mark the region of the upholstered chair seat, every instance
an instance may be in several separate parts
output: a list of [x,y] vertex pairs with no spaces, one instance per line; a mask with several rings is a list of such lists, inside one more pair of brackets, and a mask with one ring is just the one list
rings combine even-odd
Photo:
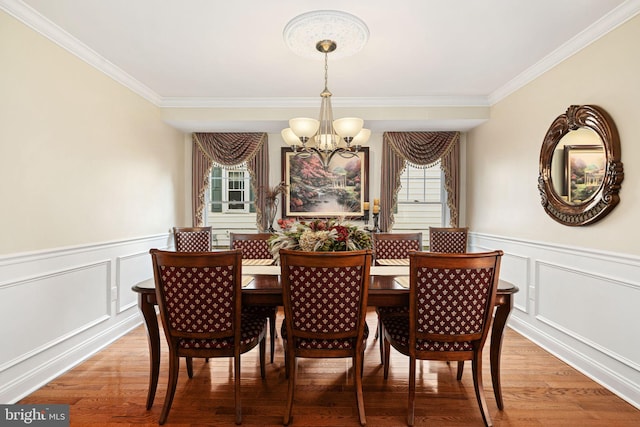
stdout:
[[[241,321],[241,331],[240,346],[243,347],[250,345],[263,333],[264,335],[266,318],[265,316],[243,315]],[[232,349],[234,345],[234,340],[232,339],[181,339],[177,344],[184,349]]]
[[[333,339],[329,340],[325,339],[304,339],[302,338],[297,341],[297,346],[302,349],[314,349],[318,350],[322,349],[335,350],[333,349],[348,350],[353,350],[355,347],[355,339]],[[366,350],[366,342],[369,335],[369,329],[365,322],[362,346]],[[286,347],[287,338],[286,323],[283,323],[281,329],[281,334],[283,341]]]

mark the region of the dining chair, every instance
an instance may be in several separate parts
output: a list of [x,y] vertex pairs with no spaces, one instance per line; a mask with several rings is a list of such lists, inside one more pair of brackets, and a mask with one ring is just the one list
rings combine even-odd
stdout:
[[[375,261],[375,265],[381,265],[387,262],[391,263],[395,260],[405,260],[408,265],[408,255],[410,251],[418,251],[422,250],[422,232],[416,232],[414,233],[373,233],[372,237]],[[380,319],[385,316],[408,314],[406,307],[383,307],[376,307],[376,311],[378,318],[376,337],[379,341],[380,361],[384,364],[384,350],[382,338],[382,332],[383,324]]]
[[[467,253],[468,227],[429,227],[429,251],[439,253]],[[464,372],[464,361],[459,361],[457,364],[457,380],[461,380]]]
[[[229,232],[230,242],[230,249],[241,249],[243,260],[251,259],[254,260],[274,260],[269,248],[268,239],[273,235],[270,233],[237,233]],[[270,346],[270,362],[274,363],[275,345],[275,339],[277,338],[276,325],[277,306],[244,306],[243,311],[251,313],[265,315],[269,320]]]
[[366,424],[362,386],[362,378],[364,355],[368,333],[366,322],[366,312],[372,255],[370,250],[338,252],[309,252],[280,249],[280,255],[282,288],[285,317],[281,330],[285,351],[286,374],[288,378],[287,404],[284,417],[284,424],[288,425],[292,419],[292,413],[296,376],[297,358],[352,358],[357,405],[361,426]]
[[213,252],[176,252],[153,249],[150,252],[152,259],[156,293],[162,323],[169,350],[169,371],[166,395],[158,424],[164,424],[171,408],[177,385],[180,357],[188,358],[195,357],[207,358],[222,357],[234,357],[235,418],[236,424],[241,424],[240,376],[240,355],[259,345],[261,377],[265,379],[265,353],[266,317],[243,314],[241,308],[241,250]]
[[[212,245],[212,226],[202,226],[200,227],[173,227],[173,233],[175,250],[181,252],[204,252],[211,251]],[[193,367],[192,358],[188,357],[186,361],[186,365],[189,378],[193,378]],[[206,360],[208,363],[208,358]]]
[[212,245],[212,226],[203,226],[201,227],[173,227],[173,233],[175,248],[176,251],[183,252],[202,252],[211,251]]
[[446,253],[467,253],[468,227],[451,227],[447,228],[441,227],[429,227],[429,252]]
[[414,424],[414,416],[416,381],[416,360],[460,361],[471,360],[475,393],[485,426],[491,426],[492,422],[488,410],[482,380],[482,352],[491,324],[499,277],[500,263],[503,252],[499,250],[490,252],[458,254],[444,253],[416,252],[410,254],[410,271],[409,316],[391,316],[382,318],[385,350],[384,379],[388,379],[390,347],[409,357],[409,390],[407,423],[410,427]]

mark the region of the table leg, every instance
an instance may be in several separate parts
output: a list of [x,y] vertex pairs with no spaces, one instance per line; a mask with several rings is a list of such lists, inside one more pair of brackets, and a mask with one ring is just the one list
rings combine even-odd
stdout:
[[160,345],[159,328],[154,304],[148,300],[147,296],[143,294],[139,294],[138,299],[138,305],[143,315],[147,331],[150,356],[150,369],[149,386],[146,407],[148,410],[152,407],[154,400],[158,382],[160,362]]
[[504,329],[509,315],[513,306],[512,294],[505,294],[497,297],[503,299],[502,303],[497,305],[496,312],[494,318],[491,335],[490,356],[491,374],[495,397],[498,408],[502,410],[504,406],[501,392],[500,371],[500,365],[501,347]]

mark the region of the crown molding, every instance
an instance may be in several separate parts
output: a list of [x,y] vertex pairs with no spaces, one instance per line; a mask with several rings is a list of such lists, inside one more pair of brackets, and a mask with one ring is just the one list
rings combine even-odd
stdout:
[[[158,107],[189,108],[265,108],[309,107],[318,105],[318,98],[164,98],[107,60],[20,0],[0,0],[0,8],[23,23],[121,84]],[[640,13],[640,0],[627,0],[594,24],[574,37],[530,68],[487,96],[439,96],[380,98],[337,98],[332,100],[334,106],[347,107],[398,107],[453,106],[492,106],[625,22]]]
[[505,98],[586,47],[633,17],[640,12],[640,0],[627,0],[588,28],[578,34],[548,55],[500,88],[495,91],[488,96],[489,105],[493,105]]
[[[421,97],[348,97],[332,98],[332,106],[347,108],[354,107],[432,107],[486,107],[490,105],[486,96],[425,96]],[[295,98],[291,97],[271,98],[185,98],[175,97],[173,98],[163,98],[158,106],[168,108],[295,108],[316,107],[320,104],[319,97],[301,97]]]
[[74,37],[27,5],[19,0],[0,0],[0,8],[26,25],[103,73],[155,105],[159,105],[162,99],[158,94],[97,53]]

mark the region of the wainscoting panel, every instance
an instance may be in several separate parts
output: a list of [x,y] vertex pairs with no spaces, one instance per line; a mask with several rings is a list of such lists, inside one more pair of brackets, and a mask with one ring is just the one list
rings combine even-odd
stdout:
[[[618,338],[620,331],[635,337],[640,336],[640,323],[638,306],[640,287],[628,282],[624,282],[582,270],[571,269],[548,263],[540,262],[537,266],[537,290],[538,310],[535,316],[538,320],[590,346],[599,351],[603,351],[622,362],[633,364],[635,369],[640,369],[640,365],[631,361],[640,361],[640,346],[630,346],[628,342]],[[567,311],[567,302],[571,303],[574,309]],[[581,292],[575,292],[575,284],[579,284]]]
[[117,291],[117,313],[130,309],[132,306],[137,305],[137,294],[131,291],[131,287],[137,283],[153,276],[153,272],[150,253],[146,251],[117,258],[117,271],[116,275]]
[[[108,261],[81,266],[15,282],[0,289],[0,311],[15,327],[3,329],[3,342],[10,342],[14,345],[2,345],[0,352],[0,359],[4,362],[0,369],[17,362],[54,345],[58,342],[83,331],[100,322],[109,318],[110,305],[107,297],[110,266]],[[38,317],[41,321],[33,321],[34,317]],[[28,340],[21,339],[28,335]]]
[[0,348],[0,403],[13,403],[79,363],[143,322],[137,306],[136,294],[130,288],[135,283],[152,277],[149,248],[167,248],[170,234],[154,236],[67,248],[60,248],[32,253],[0,256],[0,315],[2,320],[0,339],[3,344]]
[[501,269],[501,277],[516,284],[520,290],[508,324],[514,329],[640,409],[640,341],[636,339],[640,333],[640,258],[631,255],[612,253],[476,233],[470,233],[470,251],[501,249],[505,252]]
[[[500,270],[500,275],[501,279],[511,282],[519,288],[519,292],[515,295],[514,302],[514,309],[527,313],[529,309],[529,296],[530,290],[528,284],[528,280],[530,269],[530,265],[531,259],[527,256],[505,251],[501,261]],[[471,241],[470,248],[470,252],[483,252],[499,249],[506,250],[500,247],[493,247],[481,246]]]

